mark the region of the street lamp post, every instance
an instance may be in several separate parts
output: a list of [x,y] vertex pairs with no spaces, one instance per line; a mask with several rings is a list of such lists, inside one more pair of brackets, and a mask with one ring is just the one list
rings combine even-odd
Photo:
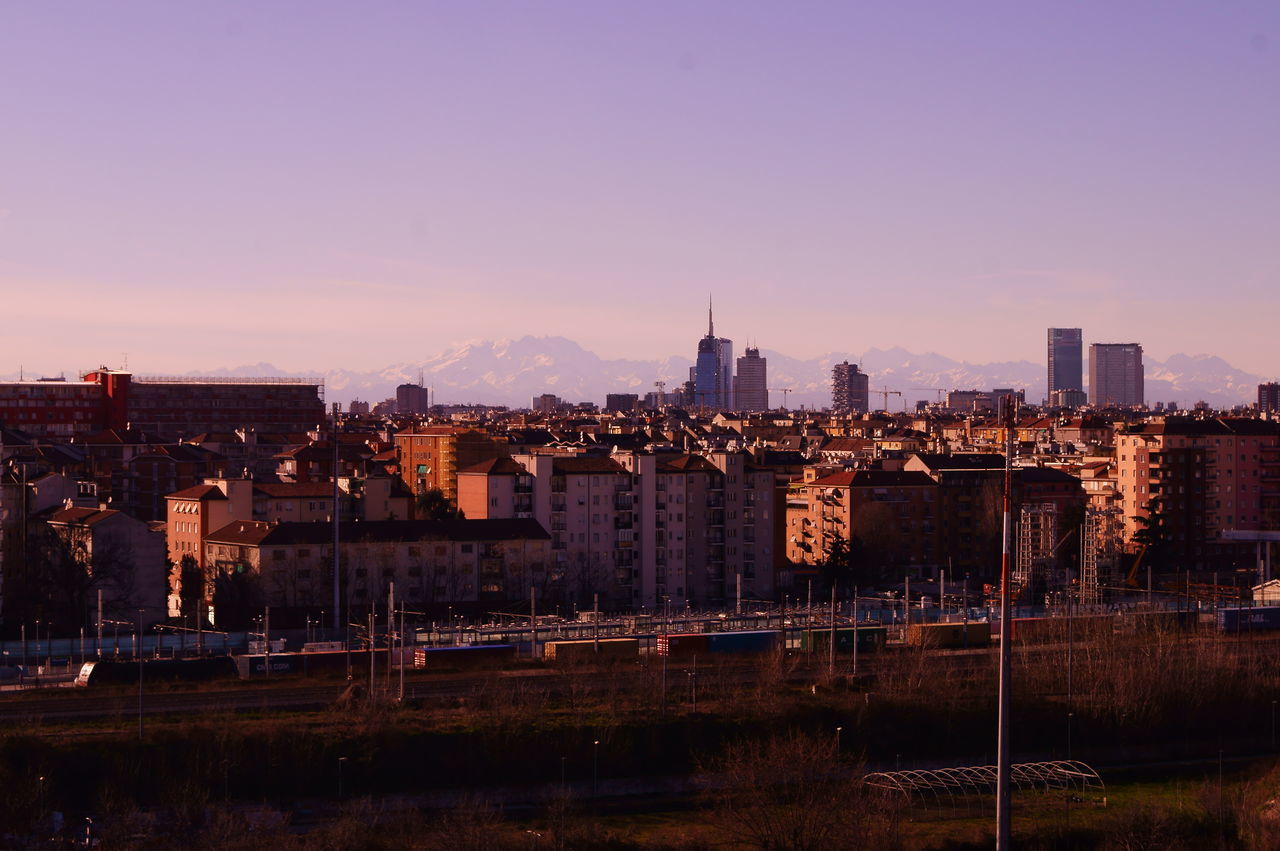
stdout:
[[599,740],[593,740],[593,797],[598,796],[598,770],[599,764],[598,757],[598,753],[600,742]]
[[137,627],[135,649],[138,661],[138,737],[141,742],[143,738],[144,677],[144,663],[140,645],[143,609],[137,609]]
[[344,767],[348,757],[338,757],[338,797],[341,801],[344,797]]

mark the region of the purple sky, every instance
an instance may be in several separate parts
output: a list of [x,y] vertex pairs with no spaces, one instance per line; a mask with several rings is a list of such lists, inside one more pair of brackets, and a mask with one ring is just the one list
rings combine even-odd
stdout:
[[1083,326],[1086,341],[1141,341],[1153,357],[1210,351],[1259,374],[1275,374],[1280,215],[1280,5],[1274,2],[670,3],[46,2],[0,5],[0,373],[121,363],[148,374],[270,361],[285,369],[364,368],[422,359],[464,339],[560,333],[609,358],[692,354],[713,291],[719,333],[797,356],[898,345],[970,360],[1043,359],[1046,326]]

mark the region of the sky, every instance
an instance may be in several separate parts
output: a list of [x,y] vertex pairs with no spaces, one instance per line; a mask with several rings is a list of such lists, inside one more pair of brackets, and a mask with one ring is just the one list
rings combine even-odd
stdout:
[[1269,2],[698,2],[169,2],[0,2],[0,373],[123,365],[151,375],[265,362],[304,372],[425,360],[458,341],[558,334],[610,359],[692,355],[713,294],[718,334],[799,357],[896,345],[976,362],[1044,358],[1047,326],[1083,327],[1085,342],[1140,342],[1157,359],[1176,352],[1217,354],[1241,369],[1274,375],[1280,254],[1280,4]]

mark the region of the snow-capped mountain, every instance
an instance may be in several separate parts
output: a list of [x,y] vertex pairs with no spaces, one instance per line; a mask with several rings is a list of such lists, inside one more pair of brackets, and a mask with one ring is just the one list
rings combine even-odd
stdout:
[[[687,379],[692,360],[681,355],[652,360],[604,359],[563,337],[525,337],[516,340],[474,341],[447,350],[425,361],[397,363],[376,371],[331,370],[325,374],[327,399],[344,403],[353,398],[376,402],[394,395],[397,384],[423,382],[435,389],[435,398],[442,403],[483,403],[525,407],[536,394],[552,393],[568,401],[602,402],[607,392],[648,393],[660,379],[673,388]],[[979,364],[957,361],[934,352],[916,353],[897,347],[889,349],[870,349],[863,353],[831,352],[813,359],[797,359],[772,350],[761,350],[767,360],[772,402],[782,403],[781,388],[788,388],[787,402],[790,407],[820,407],[830,404],[830,368],[841,361],[859,362],[870,377],[873,403],[878,407],[885,401],[873,391],[886,387],[902,394],[888,396],[889,407],[896,409],[919,400],[933,400],[950,389],[1024,388],[1029,401],[1039,402],[1045,394],[1045,366],[1027,360]],[[1260,377],[1238,370],[1216,356],[1176,354],[1163,362],[1147,359],[1147,399],[1154,401],[1177,401],[1186,406],[1201,400],[1223,408],[1254,400]],[[268,364],[219,371],[227,375],[280,374]]]
[[[516,340],[476,341],[453,347],[421,362],[396,363],[374,371],[335,369],[323,373],[327,400],[345,404],[354,398],[374,402],[394,396],[397,384],[423,382],[433,387],[439,403],[480,403],[527,407],[534,396],[550,392],[570,402],[603,402],[606,393],[648,393],[660,379],[671,389],[687,380],[691,359],[677,355],[655,360],[604,359],[564,337],[524,337]],[[834,351],[812,359],[797,359],[775,351],[761,350],[768,361],[768,380],[772,404],[783,403],[782,388],[790,389],[786,401],[789,407],[822,407],[830,404],[830,373],[833,365],[846,360],[860,364],[870,377],[871,401],[878,408],[885,402],[875,391],[881,387],[903,394],[887,396],[890,409],[900,409],[919,400],[934,400],[950,389],[1024,388],[1028,401],[1039,402],[1045,395],[1045,365],[1023,360],[973,365],[932,352],[916,353],[897,347],[856,353]],[[1201,400],[1220,408],[1254,401],[1260,377],[1237,369],[1216,356],[1175,354],[1164,362],[1146,359],[1146,396],[1149,401],[1176,401],[1186,408]],[[260,363],[189,374],[232,376],[268,376],[285,374],[271,364]]]

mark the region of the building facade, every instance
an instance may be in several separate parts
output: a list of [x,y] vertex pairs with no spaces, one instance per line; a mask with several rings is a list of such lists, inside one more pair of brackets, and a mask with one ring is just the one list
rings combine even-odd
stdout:
[[733,389],[733,369],[732,340],[715,337],[712,312],[709,304],[708,317],[708,334],[698,342],[696,361],[691,370],[694,387],[694,406],[699,409],[711,411],[730,410],[734,408]]
[[744,599],[770,599],[774,590],[774,472],[754,466],[745,454],[712,451],[705,456],[673,453],[659,455],[623,452],[609,457],[528,455],[488,462],[458,473],[459,505],[468,517],[533,517],[551,533],[551,564],[545,590],[550,600],[583,607],[599,592],[601,606],[651,609],[666,602],[719,606],[737,598],[739,581]]
[[858,365],[845,362],[834,365],[832,372],[832,408],[835,413],[866,413],[869,409],[869,378],[867,374],[862,373]]
[[1048,373],[1047,389],[1050,401],[1056,391],[1083,391],[1083,359],[1082,328],[1049,328],[1047,361]]
[[1090,346],[1089,379],[1089,403],[1096,407],[1136,407],[1144,404],[1144,371],[1142,345],[1135,343],[1095,343]]
[[737,373],[734,380],[735,406],[737,410],[748,412],[769,410],[767,379],[767,358],[761,357],[757,347],[746,347],[744,356],[737,359]]
[[1258,384],[1258,397],[1257,406],[1259,410],[1266,411],[1280,411],[1280,383],[1274,382]]

